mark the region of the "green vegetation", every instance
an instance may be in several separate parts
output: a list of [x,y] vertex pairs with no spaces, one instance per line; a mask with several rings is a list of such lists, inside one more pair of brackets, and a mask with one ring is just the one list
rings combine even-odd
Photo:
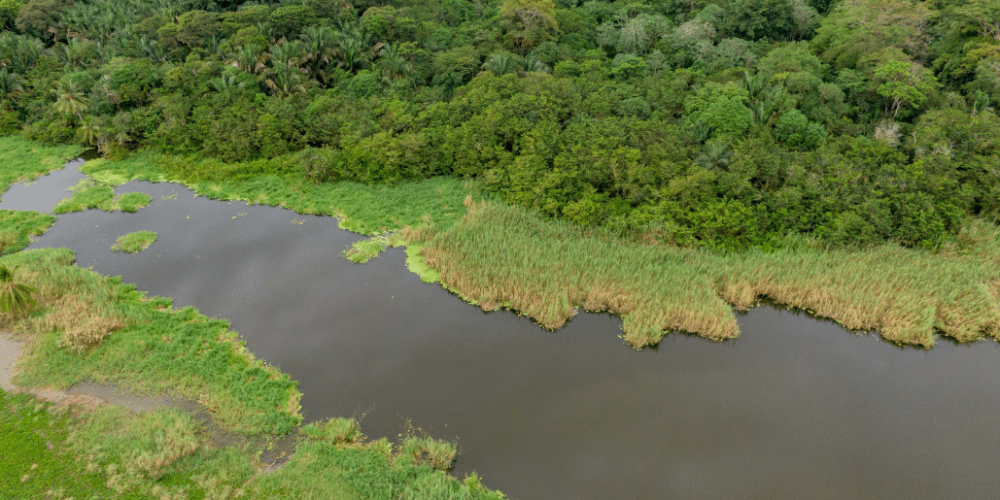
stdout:
[[370,238],[354,242],[349,249],[343,252],[343,257],[354,263],[365,263],[374,258],[378,257],[390,244],[390,236],[387,232],[380,234],[373,234]]
[[102,183],[96,183],[90,179],[85,179],[72,188],[73,195],[63,200],[53,209],[53,213],[59,215],[72,212],[78,212],[88,209],[96,208],[109,212],[118,210],[133,213],[139,208],[146,206],[152,201],[152,197],[146,193],[132,192],[116,196],[112,186]]
[[[0,153],[3,157],[3,161],[0,165],[0,193],[5,192],[9,189],[10,183],[21,181],[31,181],[43,174],[63,168],[67,160],[74,158],[82,152],[82,148],[76,145],[68,146],[46,146],[36,142],[28,141],[16,136],[0,137]],[[4,87],[3,82],[2,70],[0,70],[0,88]],[[4,118],[0,117],[0,123]]]
[[42,249],[13,254],[0,259],[0,265],[18,266],[16,280],[38,289],[36,311],[28,315],[3,313],[1,326],[32,342],[16,381],[22,385],[64,388],[81,381],[92,380],[149,392],[167,392],[200,401],[222,427],[243,433],[287,433],[300,422],[296,384],[285,375],[257,360],[249,353],[224,321],[208,319],[190,308],[171,312],[168,299],[148,300],[131,285],[122,284],[120,279],[106,278],[73,265],[73,253],[65,249]]
[[19,251],[30,243],[30,236],[37,236],[43,234],[57,219],[51,215],[25,211],[0,210],[0,254],[4,255]]
[[118,237],[115,244],[111,248],[112,251],[129,253],[136,253],[149,247],[157,238],[157,233],[148,231],[138,231]]
[[85,466],[70,456],[59,452],[65,449],[71,418],[64,412],[50,411],[50,406],[37,402],[32,396],[7,394],[0,389],[0,457],[0,489],[6,497],[30,499],[43,498],[66,499],[114,498],[131,499],[138,497],[131,495],[120,495],[106,486],[103,479],[85,471]]
[[[29,343],[15,381],[22,386],[64,388],[86,379],[145,393],[161,393],[195,400],[209,412],[216,427],[209,428],[185,411],[166,408],[134,415],[122,407],[51,407],[25,395],[0,394],[0,488],[5,494],[33,498],[249,498],[274,495],[291,498],[320,498],[320,492],[337,493],[329,498],[408,498],[499,499],[503,496],[485,489],[474,474],[461,482],[447,473],[455,457],[454,445],[412,435],[396,446],[383,439],[371,441],[361,434],[357,421],[340,418],[300,427],[301,441],[285,466],[273,473],[258,458],[272,437],[288,433],[301,423],[295,381],[251,356],[225,321],[208,319],[191,308],[172,311],[170,299],[148,297],[116,278],[107,278],[73,265],[73,253],[66,249],[43,249],[14,253],[0,258],[0,289],[29,290],[33,307],[0,307],[0,327]],[[243,445],[218,446],[212,438],[220,432],[236,432],[252,438]],[[37,226],[37,213],[5,218],[13,232]]]
[[[463,200],[473,189],[470,184],[451,177],[438,177],[416,182],[403,182],[393,185],[370,185],[353,182],[313,183],[292,169],[276,175],[257,170],[254,162],[228,164],[212,160],[200,160],[147,152],[142,152],[119,161],[98,160],[89,162],[80,169],[97,181],[117,185],[133,180],[160,182],[170,180],[183,183],[200,195],[215,199],[230,200],[245,200],[251,203],[285,207],[306,214],[338,216],[341,228],[364,234],[396,230],[406,226],[414,226],[431,222],[442,227],[449,227],[464,215]],[[282,160],[294,166],[294,155]]]
[[878,329],[884,338],[895,343],[932,347],[935,330],[963,342],[1000,337],[1000,267],[1000,228],[980,221],[967,227],[955,243],[936,253],[887,245],[868,250],[830,250],[805,240],[796,246],[768,252],[758,250],[724,254],[706,250],[626,243],[605,233],[545,218],[523,208],[494,203],[471,203],[465,220],[449,232],[439,234],[421,250],[429,265],[440,272],[441,283],[486,310],[507,307],[524,312],[549,329],[560,327],[581,307],[590,311],[609,311],[624,317],[624,338],[636,348],[656,344],[665,333],[676,328],[720,341],[738,335],[738,327],[728,303],[746,309],[762,298],[834,319],[853,331]]
[[117,406],[78,407],[53,406],[26,395],[12,395],[0,391],[0,454],[0,488],[12,498],[113,498],[126,500],[176,498],[237,499],[276,498],[408,498],[499,499],[503,496],[485,489],[474,474],[460,482],[440,470],[449,468],[454,457],[454,445],[424,438],[410,437],[397,447],[384,440],[367,441],[354,420],[337,419],[304,426],[300,432],[302,436],[288,463],[276,471],[255,467],[262,447],[254,445],[218,447],[204,427],[187,412],[167,408],[136,414]]
[[[663,1],[441,0],[233,2],[172,2],[168,10],[134,0],[30,0],[10,10],[0,42],[0,132],[43,142],[91,145],[110,158],[155,158],[160,176],[195,185],[201,194],[289,206],[306,213],[324,214],[349,205],[374,209],[371,220],[349,228],[366,234],[412,223],[406,214],[378,204],[402,201],[376,183],[400,184],[448,176],[477,179],[483,193],[588,227],[601,227],[628,240],[717,249],[783,248],[790,235],[812,237],[831,249],[888,244],[935,249],[954,239],[977,217],[995,223],[1000,215],[1000,183],[995,169],[1000,153],[998,13],[988,0],[917,2],[906,0],[669,0]],[[460,217],[451,204],[443,203],[442,218]],[[360,182],[361,186],[314,187],[341,181]]]

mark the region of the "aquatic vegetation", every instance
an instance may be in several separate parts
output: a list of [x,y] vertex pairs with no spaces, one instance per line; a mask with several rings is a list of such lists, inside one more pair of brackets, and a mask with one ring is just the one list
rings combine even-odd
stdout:
[[342,252],[342,256],[354,263],[365,263],[374,258],[377,258],[390,244],[390,235],[387,233],[376,233],[369,238],[357,241],[352,244],[350,248]]
[[110,247],[111,251],[130,253],[136,253],[149,247],[157,238],[157,233],[148,231],[138,231],[121,236],[116,239],[116,243]]
[[628,242],[604,233],[545,218],[527,209],[496,203],[477,203],[469,200],[469,214],[450,231],[439,233],[421,249],[427,264],[438,271],[443,285],[486,310],[506,307],[525,313],[547,328],[560,328],[579,308],[622,315],[624,338],[635,347],[653,345],[673,329],[692,332],[714,340],[733,338],[740,333],[730,304],[743,310],[764,299],[837,320],[850,330],[877,330],[887,340],[901,344],[931,347],[936,331],[964,342],[1000,335],[1000,230],[990,223],[973,221],[957,242],[936,253],[887,245],[864,250],[828,250],[804,241],[799,245],[768,252],[759,250],[729,253]]
[[[460,482],[444,472],[454,460],[454,445],[426,438],[408,438],[395,447],[385,439],[362,442],[341,438],[337,430],[353,432],[354,426],[340,420],[305,426],[302,432],[309,437],[298,443],[296,452],[287,463],[274,473],[255,475],[244,488],[251,498],[365,498],[376,499],[413,498],[484,499],[503,499],[504,495],[485,489],[474,474]],[[317,437],[333,435],[334,439]]]
[[8,254],[19,251],[30,244],[30,236],[38,236],[44,233],[56,220],[54,216],[31,211],[0,210],[0,254]]
[[48,172],[63,168],[67,160],[74,158],[83,151],[79,146],[48,146],[16,136],[0,137],[0,152],[4,158],[0,165],[0,194],[8,190],[10,183],[21,181],[31,181]]
[[72,196],[61,201],[53,210],[54,215],[81,211],[95,208],[109,212],[118,210],[133,213],[138,209],[148,205],[152,202],[152,197],[146,193],[136,192],[124,193],[116,197],[112,186],[94,182],[90,179],[85,179],[69,190],[73,192]]
[[244,434],[287,433],[301,421],[296,384],[286,375],[254,358],[225,321],[209,319],[190,308],[172,311],[166,299],[149,299],[117,278],[107,278],[73,265],[73,253],[66,249],[41,249],[21,252],[0,258],[0,264],[20,267],[21,281],[38,289],[36,311],[24,318],[0,312],[0,326],[31,342],[16,381],[21,385],[64,388],[83,380],[112,383],[138,391],[164,392],[200,401],[221,426]]
[[[438,177],[389,185],[372,185],[346,181],[314,184],[297,172],[279,175],[263,173],[255,174],[254,165],[247,163],[225,163],[215,160],[173,156],[146,151],[116,161],[102,160],[89,162],[80,169],[97,181],[116,186],[135,179],[155,182],[176,181],[192,189],[199,195],[222,200],[244,200],[250,203],[284,207],[305,214],[337,216],[341,228],[362,234],[398,230],[404,227],[430,223],[439,228],[446,228],[458,221],[465,212],[462,202],[467,195],[477,193],[476,184],[451,177]],[[295,158],[291,155],[271,161],[293,162]]]

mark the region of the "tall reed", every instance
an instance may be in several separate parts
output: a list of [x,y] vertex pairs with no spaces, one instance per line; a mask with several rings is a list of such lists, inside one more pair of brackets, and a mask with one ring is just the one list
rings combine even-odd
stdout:
[[525,313],[547,328],[559,328],[581,308],[590,311],[607,311],[622,316],[624,337],[634,347],[654,345],[670,330],[693,332],[715,341],[736,337],[739,333],[731,305],[743,310],[765,299],[837,320],[851,330],[878,330],[884,338],[895,343],[932,347],[936,331],[964,342],[1000,335],[1000,311],[997,292],[1000,281],[1000,230],[991,224],[974,221],[962,236],[962,244],[936,254],[888,245],[866,250],[827,250],[808,245],[770,252],[752,251],[725,255],[705,250],[643,245],[593,233],[563,222],[546,219],[522,208],[496,203],[470,203],[466,217],[450,231],[439,233],[421,249],[427,264],[439,271],[441,283],[487,310],[506,307]]

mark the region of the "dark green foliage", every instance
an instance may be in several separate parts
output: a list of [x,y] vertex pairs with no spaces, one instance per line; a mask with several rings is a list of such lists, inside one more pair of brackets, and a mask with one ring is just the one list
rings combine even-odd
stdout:
[[[188,182],[249,182],[261,174],[313,185],[333,182],[396,183],[447,174],[475,178],[493,195],[586,225],[603,226],[625,236],[724,247],[769,244],[791,233],[819,236],[834,245],[891,241],[930,246],[953,236],[965,223],[954,215],[998,217],[996,105],[1000,100],[1000,46],[993,30],[995,9],[989,1],[934,4],[895,0],[773,0],[616,3],[536,0],[403,2],[320,0],[263,5],[194,3],[163,9],[116,0],[77,1],[31,0],[20,10],[16,31],[0,34],[1,135],[23,130],[26,137],[48,143],[81,142],[117,159],[144,147],[159,150],[162,172]],[[885,162],[846,154],[881,145],[903,154]],[[956,116],[933,127],[926,117]],[[830,201],[845,196],[859,203],[843,205]],[[976,153],[950,154],[976,144]]]

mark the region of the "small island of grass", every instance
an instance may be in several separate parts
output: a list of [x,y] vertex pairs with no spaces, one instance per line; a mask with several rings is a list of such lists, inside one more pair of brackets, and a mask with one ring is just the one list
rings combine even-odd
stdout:
[[136,253],[146,249],[157,239],[157,233],[148,231],[138,231],[121,236],[117,239],[115,245],[110,247],[111,251],[130,253]]

